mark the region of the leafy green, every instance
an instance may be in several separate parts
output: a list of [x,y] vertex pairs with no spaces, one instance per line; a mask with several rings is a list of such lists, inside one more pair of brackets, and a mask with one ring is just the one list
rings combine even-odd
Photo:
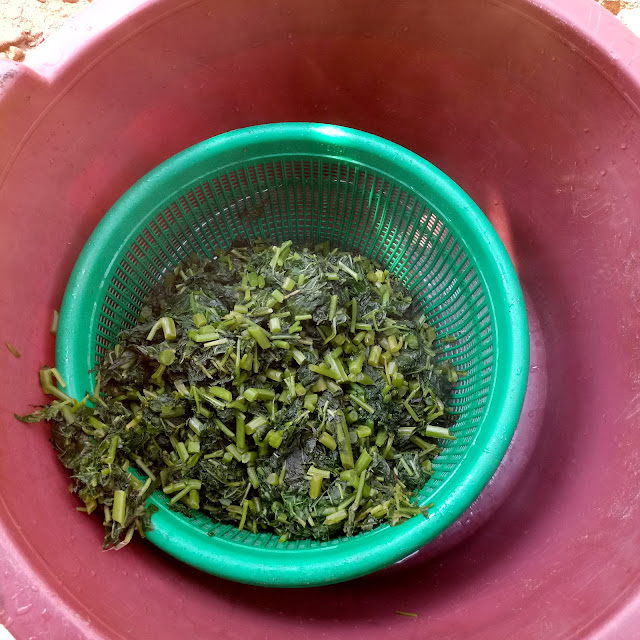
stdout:
[[415,496],[432,473],[432,464],[457,417],[445,406],[459,373],[450,362],[440,362],[435,331],[413,307],[411,298],[389,272],[367,258],[333,250],[324,245],[296,250],[289,241],[278,246],[242,241],[207,262],[195,256],[175,269],[152,293],[140,313],[139,324],[122,332],[117,345],[106,355],[98,370],[96,391],[79,402],[64,394],[64,382],[55,368],[41,371],[42,388],[57,400],[20,420],[27,422],[46,420],[52,422],[52,442],[63,464],[72,472],[74,487],[89,513],[101,506],[106,529],[105,547],[126,544],[136,530],[143,534],[151,525],[146,501],[154,490],[163,490],[171,508],[187,515],[197,508],[215,520],[255,532],[274,532],[281,540],[307,538],[326,539],[370,530],[385,521],[393,525],[429,510],[415,505]]

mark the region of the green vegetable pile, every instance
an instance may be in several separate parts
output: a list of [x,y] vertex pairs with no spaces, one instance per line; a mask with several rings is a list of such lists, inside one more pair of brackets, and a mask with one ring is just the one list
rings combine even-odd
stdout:
[[96,391],[79,402],[67,396],[57,369],[41,370],[43,389],[57,399],[22,420],[33,422],[44,419],[52,422],[52,441],[64,465],[72,471],[74,486],[88,513],[102,507],[106,530],[105,547],[126,544],[137,529],[142,535],[151,523],[145,500],[158,488],[166,494],[171,508],[187,514],[198,508],[217,521],[255,532],[277,533],[281,540],[311,538],[322,540],[369,530],[383,522],[394,525],[428,510],[415,504],[415,496],[432,472],[432,460],[441,450],[439,441],[453,438],[449,430],[457,418],[445,405],[459,374],[448,360],[440,363],[435,331],[415,308],[403,287],[381,266],[364,257],[330,250],[326,244],[295,250],[289,240],[278,246],[244,243],[219,253],[211,262],[193,256],[156,287],[141,312],[138,326],[122,332],[119,343],[107,354],[98,370]]

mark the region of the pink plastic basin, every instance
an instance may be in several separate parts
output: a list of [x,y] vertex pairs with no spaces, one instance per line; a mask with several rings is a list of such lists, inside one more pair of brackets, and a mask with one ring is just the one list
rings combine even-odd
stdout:
[[[0,60],[0,341],[9,341],[23,354],[19,360],[0,344],[0,619],[18,639],[202,638],[304,640],[402,638],[452,640],[626,640],[640,637],[640,339],[640,118],[640,43],[592,0],[323,1],[99,0],[78,20],[31,55],[25,67]],[[151,546],[137,541],[121,552],[101,552],[101,523],[74,510],[78,503],[67,491],[69,480],[49,445],[47,427],[19,425],[11,415],[43,401],[35,373],[42,364],[53,363],[53,340],[47,329],[78,253],[99,219],[121,193],[152,167],[183,148],[218,133],[251,124],[289,120],[322,121],[356,127],[388,138],[428,158],[464,187],[488,215],[510,251],[525,290],[531,327],[532,364],[525,409],[506,461],[476,504],[443,536],[400,565],[355,582],[313,590],[277,591],[225,582],[182,565]],[[396,609],[419,614],[417,618],[398,616]]]

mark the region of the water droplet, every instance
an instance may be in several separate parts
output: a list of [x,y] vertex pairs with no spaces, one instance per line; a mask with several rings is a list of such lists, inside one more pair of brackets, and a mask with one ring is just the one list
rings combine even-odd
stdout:
[[583,131],[584,133],[588,133],[590,131],[589,128],[584,128]]
[[600,174],[603,176],[605,176],[607,172],[604,168],[603,170],[600,171]]
[[17,615],[24,615],[28,613],[32,607],[32,603],[30,603],[20,607],[16,610]]
[[536,414],[536,411],[534,410],[532,410],[528,412],[528,416],[529,418],[533,418]]
[[532,365],[530,368],[530,372],[533,372],[538,370],[538,365]]
[[595,148],[596,151],[599,151],[601,147],[599,146],[601,145],[596,145]]
[[623,143],[620,145],[622,150],[626,150],[627,148],[627,144],[625,143]]

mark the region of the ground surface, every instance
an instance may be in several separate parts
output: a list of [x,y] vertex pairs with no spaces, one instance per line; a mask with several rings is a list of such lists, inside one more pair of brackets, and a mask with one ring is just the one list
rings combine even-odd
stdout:
[[39,44],[55,30],[59,28],[65,21],[81,12],[90,4],[92,0],[0,0],[0,53],[11,59],[18,61],[23,60],[28,51]]
[[[0,0],[0,55],[16,61],[23,61],[28,54],[29,50],[41,43],[54,31],[64,24],[64,22],[84,10],[93,0]],[[596,0],[615,15],[640,37],[640,0]],[[104,2],[110,0],[94,0]]]

